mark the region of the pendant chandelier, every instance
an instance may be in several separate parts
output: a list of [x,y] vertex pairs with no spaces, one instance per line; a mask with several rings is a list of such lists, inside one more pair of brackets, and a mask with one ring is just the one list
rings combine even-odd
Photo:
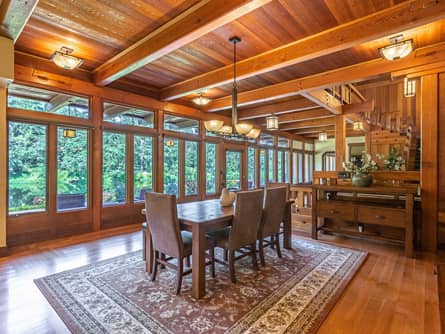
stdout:
[[203,122],[206,130],[218,136],[235,138],[242,139],[256,139],[260,134],[260,129],[254,128],[252,124],[243,122],[238,122],[237,97],[236,67],[236,44],[242,41],[237,35],[229,39],[234,46],[233,53],[234,51],[234,62],[233,66],[234,74],[232,93],[232,124],[228,125],[220,120],[210,120]]

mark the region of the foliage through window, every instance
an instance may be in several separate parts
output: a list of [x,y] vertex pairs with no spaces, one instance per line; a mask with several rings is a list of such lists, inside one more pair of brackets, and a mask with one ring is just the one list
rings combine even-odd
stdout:
[[9,183],[9,194],[8,199],[9,213],[19,213],[35,211],[43,211],[46,209],[47,161],[47,127],[43,125],[37,125],[28,123],[16,122],[9,122],[9,152],[8,161]]
[[126,201],[126,135],[122,133],[110,132],[103,132],[103,205],[109,205],[123,203]]
[[264,187],[265,186],[266,174],[266,151],[264,150],[260,150],[259,153],[259,164],[260,182],[260,187]]
[[88,183],[88,130],[82,129],[75,129],[75,138],[64,137],[64,127],[58,127],[57,134],[57,159],[58,163],[57,176],[57,210],[77,209],[87,207]]
[[164,138],[164,173],[163,177],[164,183],[164,193],[169,194],[173,194],[179,197],[179,140],[170,138]]
[[248,147],[248,189],[254,189],[255,187],[255,148],[253,147]]
[[121,124],[142,127],[153,128],[154,122],[154,114],[153,112],[140,109],[132,107],[115,104],[106,102],[104,105],[104,121],[117,124]]
[[275,182],[275,174],[274,155],[275,150],[270,149],[269,151],[268,149],[268,182]]
[[216,168],[217,150],[216,149],[217,145],[213,143],[206,143],[206,193],[208,194],[212,194],[216,193],[217,189],[216,182],[217,169]]
[[226,185],[227,189],[232,190],[241,190],[241,152],[237,151],[233,151],[227,150],[226,153]]
[[42,89],[15,84],[11,84],[8,88],[8,107],[55,114],[73,117],[88,119],[89,117],[89,104],[87,98],[70,95]]
[[153,138],[148,136],[141,136],[135,135],[134,140],[134,201],[144,201],[145,192],[149,192],[153,191]]
[[199,168],[198,147],[198,142],[194,141],[186,141],[185,144],[185,195],[187,196],[194,195],[198,195],[199,189],[198,166]]

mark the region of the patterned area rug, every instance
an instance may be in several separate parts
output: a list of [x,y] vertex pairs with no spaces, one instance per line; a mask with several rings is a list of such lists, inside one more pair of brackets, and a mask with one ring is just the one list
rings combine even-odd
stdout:
[[191,275],[185,277],[181,294],[177,297],[174,292],[175,280],[175,270],[161,269],[156,282],[151,282],[145,272],[145,264],[141,258],[141,252],[132,253],[90,265],[38,279],[36,283],[58,314],[73,333],[194,333],[314,333],[320,325],[366,257],[366,253],[351,249],[338,247],[294,237],[293,250],[284,250],[282,259],[278,258],[274,250],[266,249],[266,266],[257,271],[253,270],[250,257],[236,262],[237,284],[231,284],[227,267],[217,264],[215,280],[207,275],[207,294],[204,299],[194,300],[191,296]]

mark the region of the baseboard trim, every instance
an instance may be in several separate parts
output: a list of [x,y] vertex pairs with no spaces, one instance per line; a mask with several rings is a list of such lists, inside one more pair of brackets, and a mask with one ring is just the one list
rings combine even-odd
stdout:
[[0,247],[0,258],[2,257],[6,257],[8,254],[8,247],[6,246],[2,247]]

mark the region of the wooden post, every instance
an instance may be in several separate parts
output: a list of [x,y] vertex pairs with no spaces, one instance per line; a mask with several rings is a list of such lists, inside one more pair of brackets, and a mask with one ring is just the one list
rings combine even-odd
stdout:
[[103,115],[103,103],[102,98],[93,95],[90,100],[90,111],[94,127],[92,133],[92,151],[92,159],[90,163],[90,173],[92,181],[91,186],[92,200],[90,201],[93,212],[93,223],[92,227],[94,232],[100,230],[101,226],[102,198],[102,136],[103,132],[101,126]]
[[6,117],[7,109],[7,91],[6,87],[0,87],[0,257],[2,253],[6,253],[7,239],[7,197],[7,172],[8,168],[7,161],[7,115]]
[[345,160],[346,137],[346,128],[345,119],[343,116],[339,115],[340,116],[336,116],[335,125],[335,138],[336,164],[336,168],[337,170],[341,170],[343,169],[342,164]]
[[421,168],[422,224],[422,249],[429,251],[436,252],[437,248],[437,234],[438,190],[438,74],[432,74],[421,77]]

